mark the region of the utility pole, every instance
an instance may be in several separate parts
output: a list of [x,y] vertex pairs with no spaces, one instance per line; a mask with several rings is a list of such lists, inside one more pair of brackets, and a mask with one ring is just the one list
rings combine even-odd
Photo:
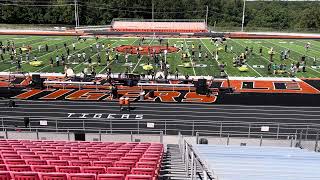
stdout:
[[77,5],[77,0],[74,0],[74,4],[75,18],[75,27],[78,27],[78,18]]
[[244,26],[245,14],[246,0],[243,0],[244,4],[243,5],[243,10],[242,23],[241,30],[243,33],[244,29]]
[[208,13],[209,9],[208,8],[208,4],[206,7],[206,25],[208,28]]

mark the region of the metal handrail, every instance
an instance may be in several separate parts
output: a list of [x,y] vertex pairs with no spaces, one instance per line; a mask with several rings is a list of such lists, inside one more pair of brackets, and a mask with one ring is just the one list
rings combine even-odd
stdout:
[[[50,131],[62,132],[67,130],[74,131],[98,131],[102,129],[109,132],[134,131],[140,132],[141,131],[148,131],[152,132],[163,131],[165,135],[180,131],[182,131],[194,135],[197,131],[203,135],[214,136],[218,136],[222,137],[228,135],[233,136],[252,137],[262,135],[265,137],[285,138],[292,135],[296,135],[302,131],[303,135],[306,139],[315,137],[320,131],[320,124],[307,123],[309,124],[295,123],[253,122],[233,121],[235,122],[223,121],[211,121],[207,120],[193,121],[171,120],[151,119],[126,119],[126,122],[131,125],[128,127],[118,125],[123,125],[123,120],[111,119],[104,119],[106,118],[99,119],[89,118],[85,119],[65,118],[55,118],[43,116],[44,117],[33,117],[30,121],[30,128],[35,128],[41,131],[45,130]],[[1,124],[0,128],[5,129],[12,128],[16,124],[21,123],[24,117],[20,116],[0,116]],[[155,122],[157,126],[152,129],[151,128],[147,128],[145,124],[149,122]],[[270,126],[270,132],[261,132],[261,126]],[[38,125],[40,120],[46,120],[48,124],[47,126]],[[99,128],[93,124],[98,124],[105,128]],[[69,127],[65,127],[66,123]],[[18,128],[23,127],[19,125]],[[115,128],[116,125],[119,128]]]

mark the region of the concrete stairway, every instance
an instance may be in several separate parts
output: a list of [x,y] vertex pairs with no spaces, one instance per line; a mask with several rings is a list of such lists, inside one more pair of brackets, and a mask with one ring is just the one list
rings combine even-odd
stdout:
[[190,180],[190,177],[187,177],[186,166],[184,162],[183,163],[182,155],[180,151],[179,146],[178,144],[168,144],[167,146],[167,150],[164,155],[163,159],[162,166],[160,173],[160,180]]

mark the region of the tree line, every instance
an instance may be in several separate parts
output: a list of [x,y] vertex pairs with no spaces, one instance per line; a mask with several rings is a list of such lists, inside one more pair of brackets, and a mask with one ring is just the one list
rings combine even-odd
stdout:
[[[247,2],[245,17],[245,27],[261,27],[277,29],[320,29],[320,2],[281,2]],[[243,0],[153,0],[154,4],[154,18],[159,19],[204,19],[206,15],[206,8],[208,5],[208,23],[210,26],[227,27],[240,27],[242,19]],[[11,24],[56,24],[75,25],[73,0],[4,0],[0,0],[0,23]],[[78,0],[80,25],[101,25],[110,24],[113,18],[137,18],[152,19],[152,0]]]

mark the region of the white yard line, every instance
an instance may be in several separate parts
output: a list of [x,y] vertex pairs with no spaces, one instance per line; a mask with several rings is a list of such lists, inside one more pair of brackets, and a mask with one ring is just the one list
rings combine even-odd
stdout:
[[[199,40],[202,42],[202,43],[206,48],[208,50],[212,57],[212,59],[214,55],[213,54],[209,49],[206,44],[202,41],[202,39]],[[220,62],[214,58],[218,65],[219,67],[220,63]],[[229,78],[229,76],[226,70],[225,69],[225,73]]]
[[[58,49],[49,53],[47,53],[43,55],[38,57],[39,61],[41,57],[46,56],[52,53],[57,52],[64,48],[65,47],[62,47]],[[15,66],[13,67],[12,67],[8,69],[7,69],[3,71],[7,71],[11,69],[16,68]],[[49,66],[48,64],[46,67]],[[36,72],[39,70],[35,71]],[[56,44],[58,44],[57,42]],[[69,46],[71,46],[70,44]],[[77,43],[78,45],[78,42]],[[67,45],[67,47],[68,47],[68,46]]]
[[[51,40],[46,40],[48,41],[35,42],[37,43],[31,44],[31,46],[32,48],[35,44],[42,43],[50,41]],[[1,61],[0,62],[4,62],[10,60],[10,57]],[[36,51],[38,52],[38,49],[33,50]],[[30,41],[25,41],[28,42],[33,40],[28,40]],[[59,43],[54,43],[56,44],[52,44],[55,45]],[[19,50],[18,48],[17,50]],[[24,55],[23,57],[25,57]],[[60,41],[59,42],[60,44]]]
[[[193,56],[190,56],[190,60],[192,68],[193,68],[194,76],[196,76],[196,74],[193,62],[192,57]],[[188,50],[189,51],[190,51],[189,48],[189,47],[187,43],[185,38],[184,37],[184,42],[186,46],[186,47]],[[188,52],[187,52],[187,53],[188,53]]]
[[[80,63],[73,68],[73,70],[74,70],[81,65],[85,63],[83,62]],[[92,58],[96,56],[99,52],[96,53],[92,56],[89,57]],[[120,41],[117,41],[113,42],[110,46],[110,47],[114,44]],[[96,44],[94,43],[90,45]]]
[[[312,70],[318,73],[320,73],[320,71],[318,71],[310,67],[306,66],[307,68]],[[294,62],[299,62],[298,61],[291,58],[288,58],[291,59],[292,61],[294,61]],[[263,45],[260,45],[266,48],[269,49],[269,48]],[[277,45],[278,44],[272,43],[271,41],[270,43],[275,44],[275,45],[280,46],[280,45]],[[281,47],[287,48],[287,47],[281,46]],[[276,54],[280,54],[276,52]],[[269,42],[268,40],[267,42]],[[294,52],[296,52],[295,50]],[[266,40],[265,40],[266,41]],[[291,50],[291,49],[290,49]],[[292,50],[293,51],[293,50]],[[300,53],[299,53],[300,54]]]
[[[130,72],[133,73],[138,66],[141,61],[143,57],[143,54],[140,59],[138,61],[136,65],[132,71]],[[154,37],[151,42],[150,41],[149,46],[151,45],[154,40]]]
[[[255,72],[260,76],[262,77],[263,76],[250,65],[247,63],[245,64],[248,66]],[[244,46],[232,40],[230,40],[242,46],[243,48]],[[237,56],[237,54],[232,51],[233,54]],[[267,61],[271,62],[268,60],[267,60]]]

